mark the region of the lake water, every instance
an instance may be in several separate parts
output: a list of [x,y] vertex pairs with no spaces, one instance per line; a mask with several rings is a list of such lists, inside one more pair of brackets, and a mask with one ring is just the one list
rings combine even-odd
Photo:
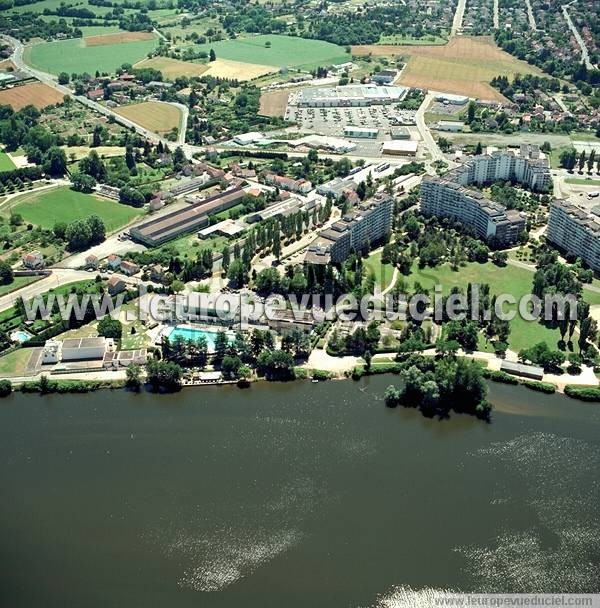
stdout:
[[485,591],[600,591],[600,407],[503,385],[491,385],[491,398],[497,407],[491,425],[463,415],[442,421],[426,419],[413,409],[386,410],[381,396],[393,377],[372,377],[360,382],[261,384],[245,390],[229,387],[204,387],[166,396],[103,391],[83,396],[13,396],[0,402],[0,607],[257,607],[383,607],[403,605],[398,598],[438,589]]

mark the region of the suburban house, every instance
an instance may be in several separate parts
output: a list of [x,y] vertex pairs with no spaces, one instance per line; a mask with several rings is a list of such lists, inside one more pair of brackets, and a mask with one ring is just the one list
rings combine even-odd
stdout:
[[33,251],[23,256],[22,260],[25,267],[33,270],[40,269],[44,268],[44,258],[42,254],[38,251]]
[[133,262],[125,260],[121,262],[120,267],[122,272],[128,276],[136,275],[140,270],[139,266]]
[[126,283],[120,278],[115,276],[111,276],[107,283],[107,287],[108,293],[112,296],[122,292],[126,289]]
[[86,267],[92,269],[97,269],[98,267],[99,261],[96,255],[91,254],[86,257],[85,261],[86,263]]
[[115,270],[120,267],[121,263],[121,259],[118,255],[113,253],[108,256],[107,261],[107,265],[113,270]]
[[164,270],[160,264],[156,264],[150,268],[150,277],[153,282],[162,282],[162,281],[164,277]]

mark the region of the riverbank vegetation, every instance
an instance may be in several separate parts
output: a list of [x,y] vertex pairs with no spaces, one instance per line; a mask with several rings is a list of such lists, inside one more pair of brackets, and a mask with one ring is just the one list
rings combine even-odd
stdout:
[[400,385],[389,385],[385,393],[385,402],[388,407],[402,405],[406,407],[417,407],[426,416],[447,417],[451,411],[470,414],[485,420],[489,419],[492,407],[487,400],[487,389],[481,367],[476,361],[460,358],[448,357],[437,359],[411,356],[405,363],[404,368],[400,373]]

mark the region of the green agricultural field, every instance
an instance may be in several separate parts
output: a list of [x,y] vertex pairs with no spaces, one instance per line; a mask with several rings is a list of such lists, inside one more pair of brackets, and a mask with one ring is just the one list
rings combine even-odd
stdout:
[[112,73],[125,62],[133,64],[145,58],[158,44],[158,37],[153,39],[116,44],[85,46],[85,39],[71,39],[54,42],[46,42],[26,47],[24,54],[24,61],[33,67],[46,72],[57,74],[63,71],[69,74],[87,72],[93,75],[96,71]]
[[[256,36],[226,40],[194,46],[196,50],[209,53],[211,48],[215,51],[217,58],[249,63],[279,67],[295,67],[308,69],[316,67],[342,63],[348,61],[350,57],[341,46],[318,40],[312,40],[282,35],[258,35]],[[266,43],[270,43],[271,47],[267,47]]]
[[127,224],[140,215],[140,210],[116,202],[77,192],[67,187],[61,187],[52,190],[35,193],[29,193],[15,199],[11,205],[12,212],[21,214],[25,221],[46,228],[51,228],[58,222],[68,223],[79,219],[83,219],[93,214],[99,216],[104,222],[108,232],[114,231]]
[[0,172],[5,171],[10,171],[16,168],[14,164],[8,155],[4,152],[0,152]]

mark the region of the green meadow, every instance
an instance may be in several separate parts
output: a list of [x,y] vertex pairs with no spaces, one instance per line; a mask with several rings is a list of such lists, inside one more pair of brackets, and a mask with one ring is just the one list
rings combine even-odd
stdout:
[[[308,69],[316,67],[342,63],[350,60],[350,55],[346,54],[344,49],[337,45],[323,41],[282,35],[258,35],[254,36],[220,41],[195,46],[194,49],[209,53],[211,48],[215,51],[217,58],[249,63],[281,67],[300,67]],[[270,42],[270,47],[265,45]]]
[[61,41],[41,43],[26,47],[24,54],[24,61],[31,66],[48,73],[57,74],[63,71],[69,74],[74,73],[80,74],[84,72],[93,74],[97,71],[111,73],[124,63],[129,63],[133,64],[145,58],[158,44],[158,37],[151,40],[144,40],[119,44],[101,45],[86,47],[83,39],[70,39]]

